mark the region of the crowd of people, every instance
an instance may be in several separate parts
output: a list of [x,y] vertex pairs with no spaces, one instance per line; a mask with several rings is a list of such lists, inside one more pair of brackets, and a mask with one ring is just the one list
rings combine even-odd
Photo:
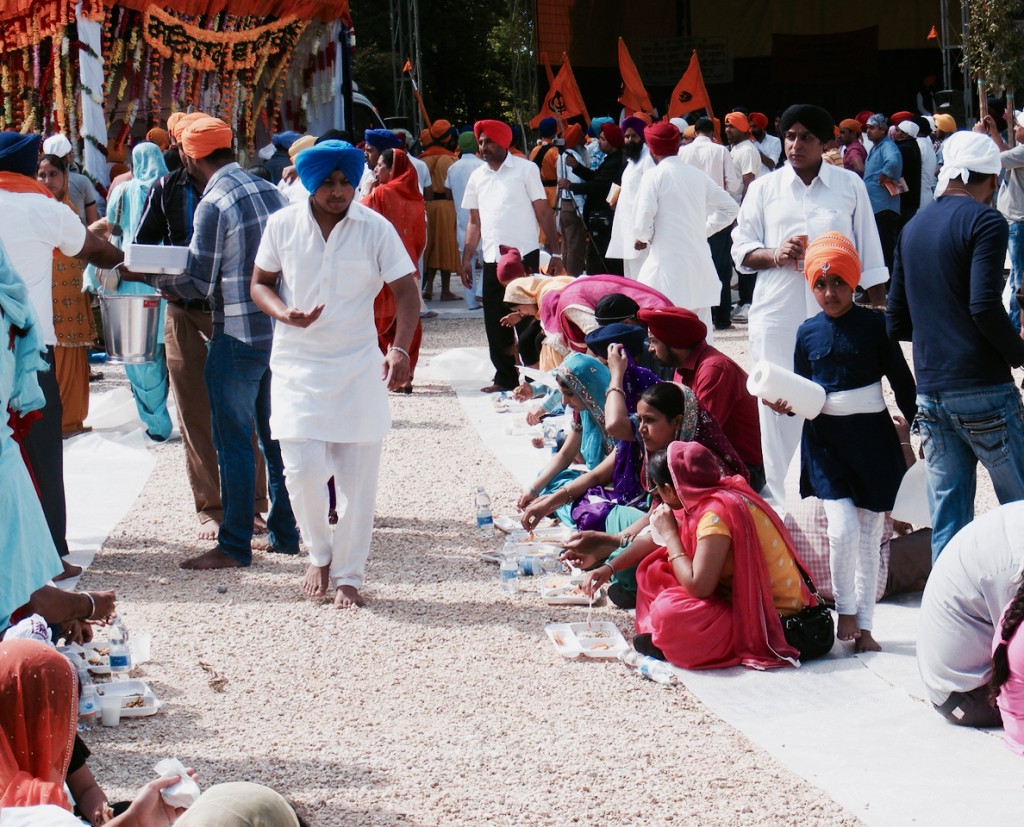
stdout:
[[[176,113],[137,142],[104,198],[77,169],[68,137],[0,132],[0,342],[0,402],[11,414],[0,423],[1,502],[8,552],[0,627],[39,615],[53,640],[82,641],[116,612],[115,592],[67,592],[48,583],[78,574],[68,557],[61,438],[87,430],[91,346],[97,337],[91,290],[161,294],[162,332],[152,362],[126,369],[140,419],[153,442],[172,434],[167,402],[173,392],[203,552],[180,562],[187,571],[247,567],[256,548],[292,556],[309,549],[303,592],[341,608],[361,607],[383,441],[391,426],[388,393],[412,393],[428,299],[456,300],[451,279],[461,279],[468,308],[481,307],[494,379],[481,391],[531,400],[531,425],[564,413],[560,446],[518,501],[526,531],[551,517],[574,529],[563,558],[586,572],[583,588],[635,612],[635,649],[683,668],[776,667],[820,657],[838,640],[854,652],[877,651],[872,612],[882,595],[924,588],[919,660],[935,708],[956,724],[1005,725],[1009,745],[1024,753],[1024,647],[1014,636],[1023,614],[1024,409],[1010,369],[1024,365],[1019,309],[1013,296],[1024,274],[1018,230],[1024,219],[1024,113],[1011,113],[1018,146],[1008,148],[998,108],[971,130],[960,130],[949,114],[863,113],[838,121],[817,105],[796,104],[777,114],[772,135],[766,115],[738,107],[722,119],[659,120],[646,113],[567,124],[544,118],[529,156],[517,147],[512,126],[482,119],[461,131],[438,120],[415,137],[402,131],[275,135],[265,161],[243,169],[229,124],[200,112]],[[32,693],[47,694],[46,723],[29,732],[5,721],[0,749],[0,806],[68,805],[63,781],[91,823],[164,824],[172,819],[151,783],[112,821],[74,742],[75,677],[43,643],[14,640],[0,650],[2,709],[24,723]],[[753,397],[745,368],[715,348],[713,333],[745,323],[751,360],[820,387],[825,404],[813,419],[796,416],[791,399]],[[907,469],[923,461],[932,531],[894,523],[890,515]],[[134,273],[123,265],[128,244],[187,246],[187,265],[177,273]],[[992,478],[1000,509],[974,520],[977,462]],[[260,807],[288,807],[275,797],[238,789],[221,792]],[[518,368],[537,368],[541,378],[526,382]],[[888,408],[882,378],[891,388],[898,412]],[[912,342],[912,373],[900,341]]]

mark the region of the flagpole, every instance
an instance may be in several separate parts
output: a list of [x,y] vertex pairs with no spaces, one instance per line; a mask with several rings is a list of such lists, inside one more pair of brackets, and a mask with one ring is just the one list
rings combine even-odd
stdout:
[[408,58],[402,70],[409,75],[414,95],[417,101],[420,112],[425,122],[426,128],[430,128],[432,123],[429,117],[416,80],[411,62]]

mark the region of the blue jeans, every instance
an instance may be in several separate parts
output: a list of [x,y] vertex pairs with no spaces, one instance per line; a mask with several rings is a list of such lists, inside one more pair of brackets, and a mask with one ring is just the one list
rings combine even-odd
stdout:
[[251,564],[255,486],[255,460],[252,443],[253,427],[255,423],[260,446],[266,461],[270,507],[267,522],[270,543],[280,551],[293,552],[298,551],[299,535],[285,483],[283,463],[279,443],[270,435],[270,385],[269,352],[255,349],[232,337],[216,333],[209,343],[204,375],[210,400],[213,443],[217,452],[224,517],[218,535],[219,548],[226,554],[244,565]]
[[1021,330],[1021,310],[1016,300],[1016,292],[1024,282],[1024,222],[1016,221],[1009,221],[1009,243],[1008,248],[1011,267],[1009,278],[1011,289],[1011,295],[1009,305],[1009,314],[1012,325],[1017,332]]
[[916,425],[921,436],[927,471],[926,475],[930,514],[932,519],[932,554],[934,562],[952,537],[973,519],[978,461],[982,463],[991,477],[1000,504],[1024,499],[1024,405],[1019,392],[1012,383],[1007,383],[933,394],[919,394],[917,398],[918,411]]

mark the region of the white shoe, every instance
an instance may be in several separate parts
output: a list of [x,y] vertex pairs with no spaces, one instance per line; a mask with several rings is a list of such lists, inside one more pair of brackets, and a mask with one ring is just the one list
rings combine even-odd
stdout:
[[738,306],[731,312],[731,318],[733,322],[746,323],[748,320],[748,316],[750,309],[750,304],[743,304]]

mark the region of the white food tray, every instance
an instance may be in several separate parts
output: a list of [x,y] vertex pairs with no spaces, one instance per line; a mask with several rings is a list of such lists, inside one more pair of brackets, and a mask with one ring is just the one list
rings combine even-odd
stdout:
[[549,605],[580,605],[587,606],[591,604],[598,605],[604,596],[604,587],[599,588],[594,595],[593,601],[578,587],[586,578],[585,574],[572,575],[568,574],[552,574],[541,578],[539,588],[542,599]]
[[[121,718],[142,717],[147,717],[155,714],[163,706],[152,690],[145,682],[138,680],[126,680],[103,684],[97,684],[96,688],[98,695],[114,696],[114,695],[123,697],[121,712]],[[128,707],[124,705],[140,696],[143,698],[143,704],[139,706]]]
[[179,274],[184,272],[187,266],[189,248],[185,246],[169,246],[136,244],[128,243],[125,248],[125,266],[133,272],[163,274]]
[[558,653],[564,657],[573,658],[582,656],[597,659],[617,658],[620,654],[628,649],[628,644],[615,624],[607,621],[597,621],[592,623],[589,631],[586,623],[553,623],[545,626],[545,631]]
[[[66,646],[58,647],[59,652],[69,658],[77,668],[83,662],[89,673],[95,676],[110,674],[109,661],[109,642],[105,640],[100,640],[81,644],[73,644]],[[101,650],[103,654],[99,654]]]

